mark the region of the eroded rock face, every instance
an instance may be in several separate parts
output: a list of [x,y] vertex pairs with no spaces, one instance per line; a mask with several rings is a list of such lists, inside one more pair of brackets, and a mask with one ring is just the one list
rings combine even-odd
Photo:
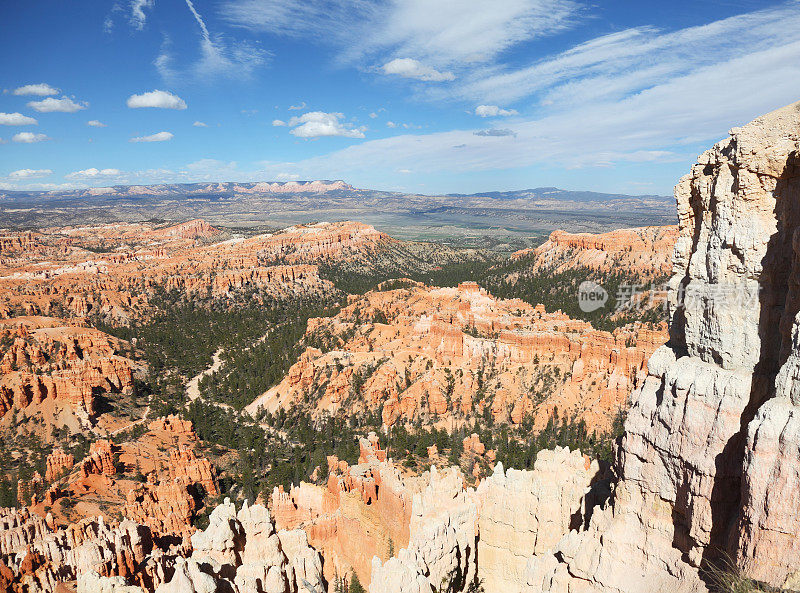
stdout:
[[244,593],[297,593],[306,589],[304,583],[308,582],[322,592],[322,563],[318,553],[309,547],[305,532],[301,530],[276,532],[268,510],[260,505],[248,506],[247,501],[237,514],[234,504],[227,499],[211,513],[209,528],[192,536],[193,553],[186,560],[180,559],[176,562],[175,572],[171,580],[156,589],[156,593],[211,592],[229,590]]
[[536,248],[523,250],[512,254],[512,258],[530,258],[532,269],[550,269],[561,271],[581,266],[601,271],[620,269],[640,274],[645,280],[669,274],[671,270],[670,256],[678,236],[678,227],[674,225],[660,227],[646,227],[622,229],[600,234],[580,233],[570,233],[559,230],[552,232],[548,241]]
[[323,223],[291,227],[279,233],[227,239],[216,229],[199,219],[165,228],[155,228],[150,225],[121,223],[88,227],[47,228],[36,234],[22,233],[0,238],[0,316],[45,315],[58,311],[67,317],[98,316],[115,323],[125,324],[134,317],[148,314],[148,303],[156,287],[222,298],[238,290],[259,289],[274,296],[321,294],[333,291],[333,286],[319,277],[316,262],[323,258],[332,261],[345,259],[355,253],[368,255],[394,241],[370,226],[353,222]]
[[795,585],[798,574],[800,440],[796,389],[798,350],[796,317],[800,303],[797,254],[792,245],[800,220],[800,104],[793,104],[732,131],[730,137],[702,155],[689,175],[681,179],[675,190],[680,224],[672,278],[670,343],[656,352],[649,361],[647,378],[637,394],[628,419],[620,455],[621,479],[609,508],[594,514],[585,533],[571,532],[555,547],[556,555],[532,560],[528,579],[534,590],[635,592],[643,590],[704,591],[697,569],[726,555],[735,558],[745,574],[774,586]]
[[480,501],[478,557],[478,575],[487,591],[520,592],[526,590],[526,567],[530,557],[544,555],[571,529],[579,527],[586,517],[584,499],[593,483],[600,478],[600,469],[596,461],[591,461],[578,451],[558,448],[553,451],[544,450],[538,454],[533,471],[506,470],[499,463],[493,475],[482,482],[476,490]]
[[594,330],[589,323],[571,319],[559,311],[550,313],[517,299],[498,300],[471,281],[454,288],[433,288],[418,284],[403,289],[370,292],[362,297],[352,297],[351,303],[336,316],[309,321],[309,337],[321,336],[330,342],[329,352],[309,347],[283,380],[246,408],[252,413],[288,408],[311,399],[318,414],[338,411],[347,406],[376,410],[382,407],[383,421],[387,426],[419,420],[449,426],[482,413],[488,408],[496,422],[519,423],[529,414],[536,428],[543,428],[557,407],[559,413],[585,420],[590,429],[609,430],[618,409],[627,407],[630,390],[646,377],[645,363],[650,354],[666,340],[665,332],[634,325],[608,332]]
[[84,327],[81,323],[46,317],[31,316],[0,320],[0,343],[10,343],[0,347],[0,418],[13,407],[19,410],[45,402],[54,405],[68,405],[85,427],[95,414],[95,398],[97,393],[134,393],[133,361],[121,355],[118,341],[95,329]]
[[[165,570],[169,571],[169,563],[159,550],[154,552],[153,542],[149,529],[126,520],[119,524],[107,524],[100,518],[85,519],[62,529],[54,529],[47,521],[24,509],[0,509],[0,563],[6,564],[11,573],[12,590],[53,593],[60,582],[79,580],[79,589],[99,585],[116,592],[116,586],[124,583],[151,590],[163,579]],[[101,577],[120,577],[107,580]]]

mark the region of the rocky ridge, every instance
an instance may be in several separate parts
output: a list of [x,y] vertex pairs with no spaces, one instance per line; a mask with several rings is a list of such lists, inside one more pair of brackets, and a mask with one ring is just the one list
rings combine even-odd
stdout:
[[583,419],[591,429],[608,430],[618,410],[627,406],[629,393],[644,378],[646,358],[667,339],[664,331],[631,324],[612,333],[594,330],[589,323],[573,320],[559,311],[550,313],[517,299],[497,300],[474,283],[466,282],[455,288],[433,288],[409,282],[408,288],[372,291],[361,297],[351,297],[350,304],[334,317],[310,320],[307,334],[309,341],[327,344],[326,351],[310,346],[281,382],[246,408],[252,413],[295,407],[302,401],[311,401],[315,413],[346,411],[353,414],[381,408],[385,426],[422,419],[448,428],[489,412],[495,421],[518,424],[529,415],[538,429],[544,426],[557,408],[561,415]]
[[644,279],[650,279],[668,274],[672,268],[670,257],[678,236],[678,227],[673,225],[658,227],[645,227],[621,229],[599,234],[579,233],[569,233],[562,230],[553,231],[546,242],[536,248],[519,251],[512,254],[512,259],[529,259],[533,270],[547,269],[559,272],[579,266],[601,271],[610,271],[621,269],[638,274]]
[[323,259],[335,261],[356,253],[366,255],[393,241],[370,226],[352,222],[311,224],[292,227],[275,234],[268,233],[245,238],[225,235],[200,219],[165,228],[158,228],[142,224],[121,223],[101,226],[54,228],[7,237],[7,244],[25,246],[0,257],[0,316],[49,315],[58,312],[77,317],[96,315],[117,323],[127,323],[134,315],[144,313],[155,288],[221,297],[238,290],[262,289],[274,295],[325,293],[332,291],[332,285],[320,278],[315,263]]

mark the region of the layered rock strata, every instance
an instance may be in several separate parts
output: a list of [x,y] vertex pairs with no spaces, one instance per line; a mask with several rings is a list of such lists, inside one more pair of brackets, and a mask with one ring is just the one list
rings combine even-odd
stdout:
[[559,311],[550,313],[519,300],[498,300],[474,283],[464,283],[456,288],[432,288],[413,283],[409,288],[371,292],[356,298],[335,317],[310,320],[307,339],[312,343],[327,343],[325,352],[310,346],[281,382],[246,408],[255,415],[261,410],[274,413],[280,408],[290,409],[310,399],[315,414],[382,408],[384,425],[420,420],[450,428],[489,411],[496,422],[520,423],[527,415],[533,418],[535,428],[543,428],[556,410],[562,415],[585,420],[590,429],[608,430],[618,410],[627,407],[630,390],[646,377],[645,361],[666,339],[665,331],[636,325],[627,326],[612,333],[594,330],[589,323],[571,319]]
[[655,353],[648,363],[648,374],[628,418],[620,454],[620,480],[609,508],[594,514],[586,531],[569,533],[555,548],[553,555],[531,561],[529,582],[534,591],[566,592],[571,591],[637,592],[643,590],[706,591],[703,568],[731,557],[744,575],[778,587],[796,587],[800,573],[800,505],[799,501],[800,447],[798,382],[800,285],[797,239],[800,222],[800,103],[793,104],[731,131],[731,136],[700,156],[698,162],[676,187],[680,232],[673,259],[670,342]]

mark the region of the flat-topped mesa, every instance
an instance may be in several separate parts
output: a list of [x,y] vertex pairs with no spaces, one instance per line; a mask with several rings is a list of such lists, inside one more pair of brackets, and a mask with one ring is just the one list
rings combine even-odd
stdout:
[[553,231],[546,242],[536,248],[522,250],[512,254],[512,259],[531,258],[533,269],[551,269],[559,271],[582,266],[601,271],[613,271],[621,269],[650,278],[660,277],[670,273],[671,267],[670,259],[678,234],[678,227],[674,225],[621,229],[600,234],[580,233],[570,233],[560,230]]
[[628,417],[619,457],[621,478],[610,507],[594,514],[586,531],[569,533],[556,547],[552,556],[532,561],[528,584],[536,591],[563,592],[577,590],[633,593],[644,590],[706,591],[699,568],[732,558],[744,575],[774,586],[794,589],[800,586],[800,369],[800,177],[800,103],[795,103],[732,130],[730,136],[705,153],[675,188],[680,230],[674,253],[674,274],[670,282],[670,342],[651,356],[646,377]]

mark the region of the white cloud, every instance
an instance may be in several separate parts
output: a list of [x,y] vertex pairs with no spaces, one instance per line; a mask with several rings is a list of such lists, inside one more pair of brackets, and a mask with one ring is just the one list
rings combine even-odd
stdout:
[[509,110],[503,109],[495,105],[478,105],[475,110],[475,114],[481,117],[488,117],[507,116],[518,115],[518,111],[511,109]]
[[512,130],[508,129],[500,129],[494,128],[492,129],[478,130],[472,133],[477,136],[490,137],[495,137],[512,136],[516,137],[517,133]]
[[153,142],[159,142],[168,141],[174,138],[174,135],[169,132],[163,131],[151,135],[132,138],[128,141],[134,143]]
[[289,121],[287,125],[294,128],[289,132],[297,137],[310,138],[329,136],[337,136],[353,138],[364,138],[363,128],[354,128],[351,124],[341,121],[344,116],[342,113],[329,113],[318,111],[306,113],[298,117],[292,117]]
[[208,127],[208,124],[205,123],[201,121],[195,121],[192,125],[195,127],[204,127],[202,128]]
[[386,126],[390,128],[394,128],[398,127],[398,124],[392,121],[387,121],[386,124]]
[[572,0],[505,0],[500,3],[483,0],[380,0],[376,1],[334,2],[327,0],[227,0],[220,12],[232,25],[283,35],[311,38],[332,44],[340,50],[340,60],[374,62],[375,55],[412,57],[435,68],[473,63],[491,63],[503,52],[521,42],[539,38],[562,31],[574,25],[581,16],[582,5]]
[[155,66],[165,81],[174,81],[187,78],[206,82],[214,78],[250,78],[257,69],[267,64],[271,56],[270,52],[264,50],[255,43],[227,38],[220,34],[211,34],[204,20],[197,10],[192,0],[184,0],[200,30],[200,56],[189,66],[182,69],[174,67],[175,59],[168,41],[163,45],[160,55],[155,60]]
[[776,8],[742,14],[703,25],[663,33],[654,27],[637,27],[598,37],[522,68],[500,68],[478,73],[465,81],[462,87],[453,90],[448,97],[509,102],[533,96],[545,107],[553,110],[566,108],[586,102],[617,101],[699,69],[723,64],[739,56],[744,56],[782,45],[789,45],[800,38],[800,11],[795,1]]
[[292,181],[300,179],[300,175],[298,174],[289,173],[285,172],[281,172],[273,176],[276,181]]
[[55,112],[72,113],[88,108],[88,102],[74,102],[70,97],[62,96],[59,100],[52,97],[46,98],[40,101],[29,102],[28,106],[39,112],[46,113]]
[[302,110],[306,108],[306,102],[304,101],[299,104],[296,105],[292,105],[287,108],[290,110]]
[[14,180],[31,179],[46,177],[52,174],[54,172],[49,169],[19,169],[21,170],[12,171],[7,177]]
[[407,78],[411,78],[426,81],[451,81],[455,79],[455,75],[451,72],[441,72],[431,67],[427,66],[412,58],[397,58],[383,65],[382,69],[385,74],[389,74],[398,75]]
[[12,141],[19,143],[24,143],[28,144],[40,142],[50,140],[49,137],[42,133],[21,132],[16,134],[12,137]]
[[16,88],[13,92],[14,95],[21,96],[27,95],[44,96],[55,95],[59,93],[59,89],[50,86],[50,85],[43,83],[37,84],[29,84]]
[[187,108],[185,101],[176,95],[166,91],[157,90],[132,95],[128,98],[126,103],[129,108],[157,108],[183,110]]
[[280,119],[274,119],[272,122],[272,126],[276,127],[280,127],[285,126],[288,124],[286,122]]
[[92,168],[88,169],[72,172],[63,176],[67,179],[74,180],[91,180],[95,179],[119,177],[123,174],[119,169],[111,168],[102,169]]
[[378,114],[374,112],[371,112],[369,115],[370,118],[374,119],[378,117]]
[[144,9],[152,9],[154,6],[154,0],[131,0],[131,9],[130,22],[133,27],[138,30],[142,30],[146,23],[147,16]]
[[103,127],[107,127],[107,125],[102,122],[98,120],[91,120],[87,122],[87,126],[100,128]]
[[11,113],[6,113],[0,112],[0,125],[18,126],[27,125],[37,125],[37,120],[17,112]]

